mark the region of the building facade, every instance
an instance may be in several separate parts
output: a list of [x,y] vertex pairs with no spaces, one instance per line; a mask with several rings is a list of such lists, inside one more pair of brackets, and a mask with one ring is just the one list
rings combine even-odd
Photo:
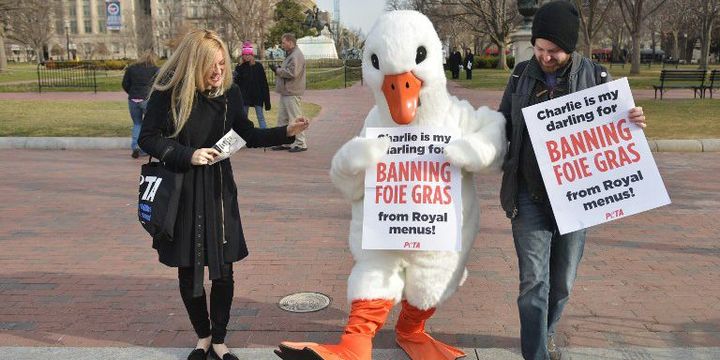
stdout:
[[[234,41],[235,33],[229,24],[217,16],[218,9],[211,6],[209,0],[47,0],[57,3],[53,8],[51,23],[52,34],[43,51],[44,59],[63,60],[129,59],[137,58],[138,54],[148,49],[152,49],[162,57],[168,57],[183,35],[191,28],[199,27],[216,30],[227,41],[231,51],[237,48],[242,40]],[[5,43],[8,60],[18,62],[36,61],[37,57],[35,50],[6,38]],[[304,8],[311,9],[317,4],[314,0],[297,0]],[[110,15],[119,10],[119,18]]]

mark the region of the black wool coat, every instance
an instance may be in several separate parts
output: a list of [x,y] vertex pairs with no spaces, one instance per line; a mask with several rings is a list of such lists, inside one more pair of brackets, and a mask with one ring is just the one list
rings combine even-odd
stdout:
[[163,162],[169,170],[184,173],[177,220],[175,225],[173,241],[153,241],[153,247],[158,251],[160,263],[174,267],[195,267],[194,292],[196,296],[201,295],[204,266],[208,266],[211,280],[218,278],[228,270],[228,264],[243,259],[248,253],[241,223],[237,199],[238,193],[233,176],[233,170],[229,159],[210,165],[197,166],[191,164],[192,153],[199,148],[210,148],[230,129],[235,130],[247,143],[247,147],[264,147],[292,143],[295,137],[287,137],[287,126],[267,129],[255,128],[244,111],[242,95],[235,84],[225,94],[214,98],[196,92],[192,111],[186,124],[176,138],[168,137],[173,133],[174,127],[170,110],[171,90],[153,92],[149,100],[139,139],[139,146],[147,153]]
[[264,106],[266,110],[270,110],[271,106],[268,82],[263,66],[259,61],[252,65],[248,62],[244,62],[236,66],[234,80],[235,84],[239,86],[243,97],[245,106]]

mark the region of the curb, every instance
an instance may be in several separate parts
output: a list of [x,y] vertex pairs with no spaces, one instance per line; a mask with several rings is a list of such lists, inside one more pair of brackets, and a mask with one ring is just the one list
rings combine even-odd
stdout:
[[[130,149],[131,142],[129,138],[123,137],[0,137],[0,149],[26,149],[49,150],[79,150],[94,149],[99,150],[122,149]],[[652,152],[720,152],[720,139],[699,139],[695,140],[648,140],[649,146]]]
[[[103,359],[126,360],[182,360],[186,358],[189,348],[117,347],[90,347],[86,348],[70,347],[0,347],[3,355],[8,355],[7,359],[20,360],[32,360],[40,358],[47,358],[55,360],[80,360]],[[720,354],[720,348],[716,347],[681,348],[654,348],[626,347],[605,349],[599,348],[563,348],[563,358],[567,357],[576,360],[619,359],[717,359]],[[462,349],[467,355],[466,360],[522,360],[519,349],[485,348],[466,348]],[[230,349],[242,359],[265,360],[278,360],[270,348]],[[409,360],[404,351],[397,349],[373,349],[373,360]]]

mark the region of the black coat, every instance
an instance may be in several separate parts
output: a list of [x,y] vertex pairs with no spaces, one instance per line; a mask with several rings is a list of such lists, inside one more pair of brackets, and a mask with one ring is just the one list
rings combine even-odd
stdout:
[[128,94],[128,99],[146,99],[149,93],[156,74],[158,70],[158,67],[150,65],[140,64],[134,64],[127,67],[123,77],[122,84],[123,90]]
[[270,110],[271,107],[269,89],[265,72],[262,64],[258,62],[251,66],[249,62],[245,62],[236,66],[235,71],[234,81],[239,87],[243,97],[245,106],[264,106],[266,110]]
[[197,91],[190,117],[177,138],[168,138],[174,128],[170,111],[170,91],[154,92],[149,100],[139,139],[139,146],[153,157],[161,160],[171,170],[184,173],[180,203],[172,241],[153,241],[153,247],[158,251],[160,262],[173,267],[195,267],[195,295],[199,296],[202,291],[203,264],[208,266],[211,280],[218,278],[227,271],[227,264],[243,259],[248,253],[242,229],[237,199],[238,193],[234,180],[231,162],[227,159],[212,165],[196,166],[191,164],[191,157],[196,149],[212,147],[231,127],[246,141],[248,147],[262,147],[292,143],[295,139],[286,135],[287,127],[256,129],[244,111],[242,97],[237,86],[233,85],[224,95],[216,98],[210,98]]

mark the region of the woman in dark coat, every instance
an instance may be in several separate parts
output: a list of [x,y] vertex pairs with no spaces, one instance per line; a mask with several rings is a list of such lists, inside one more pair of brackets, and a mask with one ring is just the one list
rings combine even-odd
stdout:
[[251,43],[247,42],[243,44],[242,53],[242,63],[237,65],[235,69],[234,83],[238,85],[243,96],[244,102],[244,109],[247,114],[250,108],[254,108],[260,128],[266,128],[266,122],[263,110],[263,104],[266,111],[270,111],[271,107],[269,88],[264,68],[262,64],[255,61],[254,50]]
[[[188,355],[189,360],[204,360],[212,349],[223,360],[237,359],[224,343],[233,293],[233,276],[232,263],[242,259],[248,255],[239,215],[236,187],[229,158],[212,164],[213,160],[220,153],[211,147],[225,134],[232,129],[244,139],[249,147],[263,147],[292,143],[295,135],[309,126],[305,118],[296,119],[287,126],[268,129],[256,129],[244,111],[242,97],[228,70],[231,61],[226,46],[214,31],[194,30],[186,35],[173,55],[161,68],[153,87],[139,140],[140,147],[149,154],[164,163],[167,168],[184,174],[173,241],[154,240],[153,244],[163,264],[178,268],[180,292],[194,329],[199,338],[196,348]],[[205,265],[212,283],[210,298],[210,312],[208,316],[203,280]]]

